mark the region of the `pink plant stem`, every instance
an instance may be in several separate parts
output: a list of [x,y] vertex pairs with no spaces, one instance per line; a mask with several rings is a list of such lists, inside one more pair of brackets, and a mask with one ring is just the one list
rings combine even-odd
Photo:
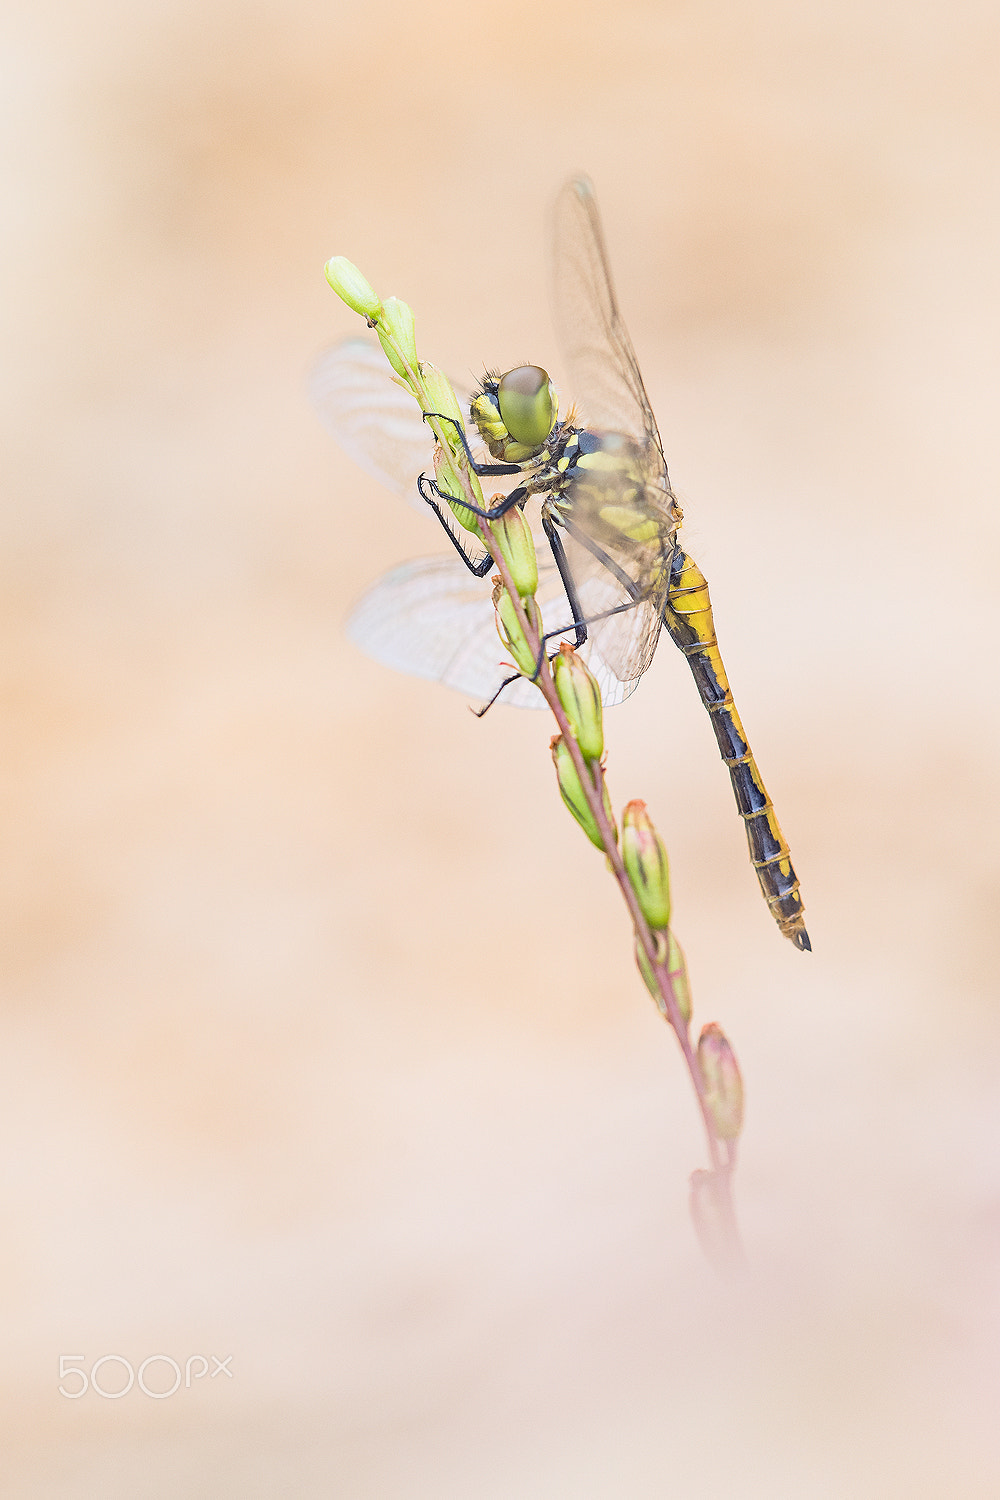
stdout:
[[688,1026],[681,1013],[667,959],[660,960],[658,946],[639,905],[604,805],[603,771],[597,762],[588,763],[582,754],[557,693],[539,634],[531,625],[501,551],[486,521],[480,522],[480,532],[514,605],[520,625],[532,650],[543,658],[536,682],[557,721],[564,742],[569,750],[589,807],[600,832],[609,863],[650,966],[655,975],[667,1015],[678,1042],[693,1085],[705,1130],[711,1166],[712,1191],[724,1245],[725,1260],[732,1266],[743,1261],[732,1198],[732,1175],[735,1162],[731,1146],[717,1136],[707,1103],[704,1082],[695,1049],[691,1045]]

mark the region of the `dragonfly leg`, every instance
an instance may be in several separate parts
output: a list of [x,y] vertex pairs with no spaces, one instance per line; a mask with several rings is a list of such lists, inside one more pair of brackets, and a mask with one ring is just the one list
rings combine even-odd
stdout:
[[493,477],[508,476],[522,471],[522,465],[514,463],[478,463],[473,456],[463,425],[456,419],[445,414],[434,412],[423,412],[425,422],[430,416],[453,425],[457,436],[463,447],[469,467],[479,477]]
[[630,599],[597,614],[584,617],[570,625],[546,632],[543,638],[546,642],[550,639],[568,633],[571,628],[583,633],[583,640],[577,639],[573,644],[578,649],[586,640],[589,627],[611,617],[635,608],[645,601],[641,599],[635,600]]
[[[634,608],[644,601],[644,596],[631,580],[627,580],[631,597],[619,604],[597,614],[588,616],[584,614],[562,541],[550,516],[543,515],[542,524],[561,578],[573,616],[573,624],[546,632],[542,638],[542,650],[539,654],[532,680],[537,677],[547,641],[575,630],[574,648],[579,649],[587,642],[589,626]],[[602,550],[591,546],[592,551],[604,562],[606,557]],[[609,557],[607,563],[613,566],[612,561]],[[553,653],[551,661],[557,653]]]
[[457,505],[482,519],[489,521],[498,519],[514,506],[527,498],[529,491],[525,486],[518,486],[492,508],[483,509],[462,497],[453,496],[442,491],[436,481],[428,478],[423,472],[418,478],[418,490],[422,498],[436,509],[430,495],[435,496],[449,505]]
[[418,489],[422,497],[432,510],[449,540],[455,548],[465,565],[473,575],[479,578],[483,578],[495,562],[491,553],[487,551],[483,557],[476,561],[470,556],[445,513],[440,508],[433,497],[433,493],[426,493],[424,486],[431,491],[432,483],[422,474],[418,480]]
[[521,678],[522,674],[518,672],[510,675],[502,682],[488,702],[483,706],[477,710],[473,710],[474,716],[478,718],[482,718],[496,702],[506,687]]
[[[578,650],[587,640],[587,628],[578,594],[563,544],[552,518],[549,514],[543,513],[542,525],[561,579],[573,616],[573,627],[575,631],[575,646]],[[542,654],[544,654],[546,641],[554,635],[563,634],[564,631],[550,632],[542,638]],[[536,667],[536,677],[541,664],[541,654]]]

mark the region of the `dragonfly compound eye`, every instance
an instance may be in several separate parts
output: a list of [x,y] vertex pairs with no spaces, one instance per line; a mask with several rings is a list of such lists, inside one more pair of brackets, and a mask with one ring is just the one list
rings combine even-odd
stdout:
[[504,426],[515,442],[527,448],[539,448],[544,445],[554,425],[556,414],[556,403],[547,372],[539,367],[527,365],[512,370],[503,375],[497,386],[497,401]]

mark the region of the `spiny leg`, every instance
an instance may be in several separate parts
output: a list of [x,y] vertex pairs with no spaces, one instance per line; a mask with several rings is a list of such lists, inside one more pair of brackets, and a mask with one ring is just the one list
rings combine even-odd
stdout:
[[442,527],[447,537],[458,553],[465,565],[474,576],[481,578],[485,576],[494,562],[492,554],[487,551],[483,557],[477,561],[473,560],[454,531],[450,522],[433,497],[433,493],[427,493],[431,488],[433,482],[426,479],[425,475],[421,474],[418,479],[418,489],[422,499],[429,505]]
[[[586,623],[583,618],[583,612],[576,586],[564,547],[551,516],[543,511],[542,524],[554,560],[573,616],[573,626],[575,633],[575,646],[578,650],[587,640]],[[536,668],[536,676],[541,664],[541,657],[544,653],[547,640],[553,636],[565,633],[570,627],[551,632],[542,637],[541,651]]]
[[450,505],[456,505],[482,519],[489,521],[499,519],[515,505],[520,503],[527,498],[530,492],[526,486],[518,486],[506,496],[495,507],[483,509],[463,497],[452,495],[442,490],[435,480],[429,479],[425,473],[421,473],[417,482],[419,493],[426,503],[434,505],[431,495]]
[[423,421],[431,417],[448,423],[453,426],[464,450],[469,467],[479,477],[494,477],[507,476],[522,472],[523,466],[517,463],[480,463],[474,458],[462,423],[453,417],[442,413],[432,412],[423,412]]

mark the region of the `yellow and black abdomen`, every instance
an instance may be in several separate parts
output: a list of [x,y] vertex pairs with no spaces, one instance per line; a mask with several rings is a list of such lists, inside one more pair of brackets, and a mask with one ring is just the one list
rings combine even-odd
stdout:
[[687,658],[702,701],[710,715],[722,758],[728,767],[739,811],[745,822],[751,858],[765,898],[781,930],[800,950],[812,948],[805,927],[798,880],[790,860],[790,853],[739,720],[717,642],[708,586],[703,574],[691,558],[678,549],[673,560],[671,583],[663,618],[668,633]]

